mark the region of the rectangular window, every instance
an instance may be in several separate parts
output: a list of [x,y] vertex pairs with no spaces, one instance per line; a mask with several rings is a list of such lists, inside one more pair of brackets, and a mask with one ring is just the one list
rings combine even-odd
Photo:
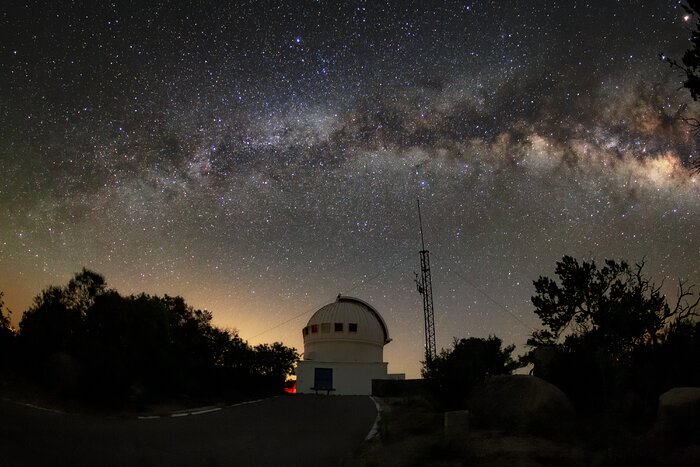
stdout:
[[336,323],[335,322],[334,327],[335,332],[343,332],[343,323]]
[[314,333],[318,333],[318,325],[316,324],[312,324],[311,327],[311,332]]
[[303,335],[308,335],[309,331],[309,328],[308,327],[304,327],[303,330]]
[[330,323],[322,323],[321,326],[321,332],[325,333],[329,333],[330,331]]
[[349,323],[349,332],[357,332],[357,323]]

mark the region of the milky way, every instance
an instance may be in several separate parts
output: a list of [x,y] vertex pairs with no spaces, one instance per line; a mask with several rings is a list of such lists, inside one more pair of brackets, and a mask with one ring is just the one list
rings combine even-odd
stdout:
[[454,337],[498,335],[507,343],[522,345],[537,323],[530,302],[533,278],[553,273],[555,262],[566,253],[579,258],[645,260],[649,274],[671,294],[678,277],[700,285],[700,183],[688,168],[698,156],[696,139],[683,119],[699,111],[679,88],[682,78],[657,58],[660,50],[678,57],[687,46],[689,24],[677,1],[549,1],[505,2],[297,2],[199,2],[197,8],[163,2],[86,2],[32,2],[0,10],[0,283],[15,323],[43,286],[63,284],[84,265],[105,275],[109,284],[123,293],[181,294],[194,306],[211,310],[218,325],[234,328],[253,343],[278,340],[302,349],[301,330],[312,311],[344,292],[370,301],[384,315],[394,341],[385,348],[391,371],[417,376],[423,351],[421,298],[414,289],[420,243],[415,199],[421,200],[432,259],[438,348],[448,346]]

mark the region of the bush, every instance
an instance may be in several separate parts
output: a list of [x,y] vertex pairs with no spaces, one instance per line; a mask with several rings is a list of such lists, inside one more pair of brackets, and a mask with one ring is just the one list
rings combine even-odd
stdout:
[[464,408],[467,397],[476,384],[491,376],[510,373],[519,366],[511,357],[514,347],[513,345],[502,348],[502,340],[494,335],[485,339],[481,338],[463,338],[454,340],[452,349],[442,349],[436,358],[430,362],[424,362],[423,376],[428,379],[431,392],[437,403],[447,410]]

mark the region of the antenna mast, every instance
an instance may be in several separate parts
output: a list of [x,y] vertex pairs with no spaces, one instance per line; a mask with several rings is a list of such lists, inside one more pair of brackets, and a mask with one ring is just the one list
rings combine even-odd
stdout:
[[421,213],[420,208],[420,201],[418,198],[417,202],[420,228],[421,238],[420,262],[421,274],[420,281],[417,272],[415,281],[417,286],[418,292],[423,296],[423,303],[425,327],[425,357],[427,365],[433,361],[436,355],[434,315],[431,274],[430,267],[429,252],[425,247]]

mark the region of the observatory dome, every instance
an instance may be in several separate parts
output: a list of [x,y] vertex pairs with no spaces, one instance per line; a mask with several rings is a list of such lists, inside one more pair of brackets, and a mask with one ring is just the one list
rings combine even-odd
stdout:
[[326,305],[315,312],[303,329],[304,349],[304,360],[360,362],[381,362],[383,358],[383,346],[390,342],[387,326],[383,319],[376,309],[362,300],[352,297],[338,296],[336,301]]

